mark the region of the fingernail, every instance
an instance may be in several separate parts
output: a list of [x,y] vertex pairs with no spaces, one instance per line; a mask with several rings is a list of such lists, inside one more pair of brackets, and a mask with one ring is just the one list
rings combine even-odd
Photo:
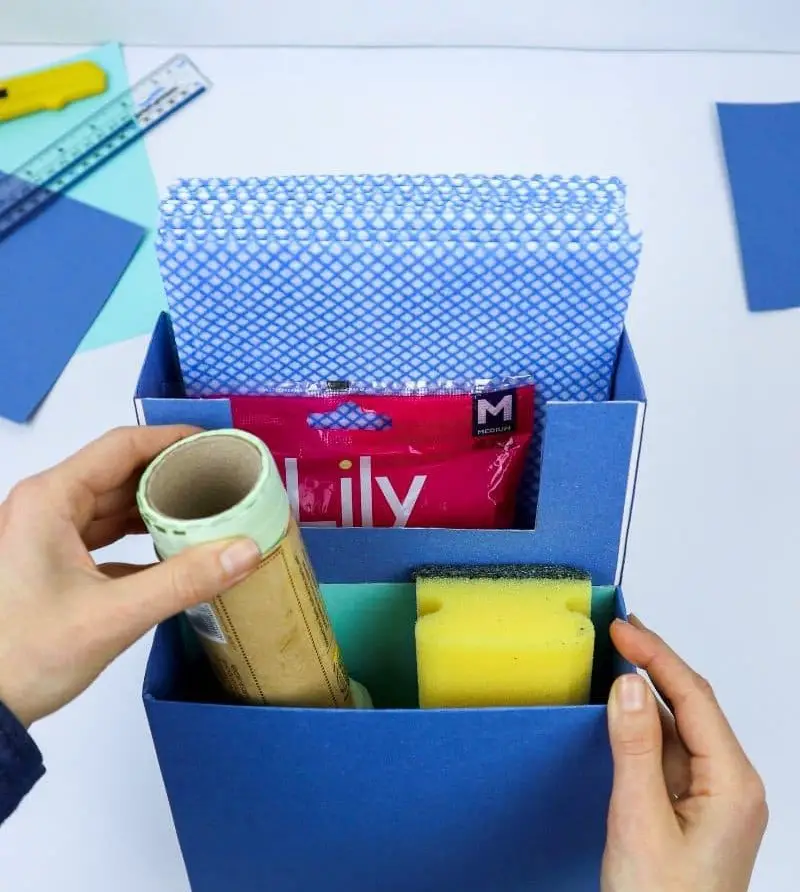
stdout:
[[642,711],[645,707],[646,699],[646,694],[645,683],[638,674],[627,674],[620,677],[617,690],[618,694],[619,704],[623,712],[628,712],[630,713]]
[[220,555],[220,562],[226,575],[231,578],[237,578],[245,575],[256,568],[261,556],[260,551],[256,543],[250,539],[239,539],[227,547]]
[[630,613],[628,616],[628,622],[636,628],[640,630],[647,630],[647,628],[637,615]]

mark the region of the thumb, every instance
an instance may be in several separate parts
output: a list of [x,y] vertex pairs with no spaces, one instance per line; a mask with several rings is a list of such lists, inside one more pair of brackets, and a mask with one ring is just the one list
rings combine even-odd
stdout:
[[636,673],[620,676],[612,687],[608,707],[609,732],[614,765],[614,779],[611,799],[610,822],[619,829],[624,826],[648,828],[655,822],[675,820],[665,782],[662,763],[662,732],[657,702],[647,682]]
[[259,565],[261,554],[256,542],[245,538],[208,543],[190,548],[164,561],[141,571],[111,582],[105,591],[106,601],[113,614],[117,632],[133,641],[158,623],[198,603],[211,600],[247,577]]

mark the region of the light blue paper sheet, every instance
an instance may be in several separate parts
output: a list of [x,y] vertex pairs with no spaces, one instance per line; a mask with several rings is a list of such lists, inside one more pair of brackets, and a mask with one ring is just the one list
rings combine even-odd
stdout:
[[[167,306],[154,248],[154,237],[158,214],[158,193],[143,141],[139,140],[77,185],[68,194],[72,197],[146,227],[148,234],[108,301],[79,347],[77,352],[102,346],[150,332],[160,311]],[[101,106],[129,85],[121,48],[118,44],[108,44],[76,58],[90,58],[107,71],[109,87],[105,94],[77,102],[58,112],[42,112],[0,125],[0,170],[11,171]],[[64,60],[53,59],[52,66]]]

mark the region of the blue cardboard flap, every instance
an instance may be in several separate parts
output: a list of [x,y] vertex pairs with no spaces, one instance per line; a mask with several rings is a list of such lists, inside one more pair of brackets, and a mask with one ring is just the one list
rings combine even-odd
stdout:
[[[460,890],[464,892],[552,892],[597,892],[611,782],[611,763],[604,703],[612,677],[631,669],[610,651],[591,705],[565,708],[419,710],[414,708],[382,708],[373,711],[224,706],[197,682],[203,667],[186,656],[178,618],[157,629],[145,679],[145,705],[193,891],[298,892],[320,888],[341,892]],[[356,586],[336,595],[323,590],[345,660],[378,690],[375,679],[358,658],[359,645],[372,652],[376,671],[385,672],[385,640],[365,621],[354,637],[345,635],[339,620],[357,604],[373,617]],[[627,615],[620,591],[603,593],[609,613],[599,625],[605,638],[611,617]],[[394,625],[407,623],[413,661],[414,587],[400,616],[385,617]]]

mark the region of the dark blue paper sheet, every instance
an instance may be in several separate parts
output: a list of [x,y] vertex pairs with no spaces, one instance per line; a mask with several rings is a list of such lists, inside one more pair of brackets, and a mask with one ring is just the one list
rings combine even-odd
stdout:
[[738,232],[739,244],[749,309],[758,312],[800,306],[800,170],[797,165],[800,154],[800,103],[766,104],[723,104],[717,106]]
[[136,251],[145,231],[142,227],[67,197],[59,197],[38,215],[0,241],[0,416],[19,422],[27,421],[55,383],[115,287]]

